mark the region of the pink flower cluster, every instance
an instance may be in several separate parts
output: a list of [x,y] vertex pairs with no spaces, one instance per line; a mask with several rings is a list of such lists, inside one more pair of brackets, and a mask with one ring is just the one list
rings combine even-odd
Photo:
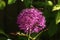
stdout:
[[17,18],[17,23],[18,25],[20,30],[22,30],[27,33],[29,30],[30,32],[31,33],[36,32],[37,33],[46,27],[45,23],[46,23],[45,17],[42,15],[42,12],[35,8],[29,8],[22,10],[22,13],[21,11]]

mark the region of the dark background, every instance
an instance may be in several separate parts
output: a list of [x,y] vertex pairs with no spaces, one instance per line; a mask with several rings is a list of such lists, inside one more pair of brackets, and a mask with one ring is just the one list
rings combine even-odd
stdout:
[[[5,33],[9,34],[9,33],[13,32],[17,32],[18,31],[18,27],[16,23],[17,17],[17,16],[21,10],[25,8],[23,3],[19,0],[17,0],[14,4],[10,5],[7,4],[7,0],[5,0],[7,5],[6,6],[3,10],[0,10],[0,27],[4,29]],[[58,27],[57,33],[53,36],[49,38],[47,34],[47,36],[45,35],[44,35],[40,38],[43,40],[60,40],[60,27]],[[12,36],[13,40],[17,40],[17,37],[16,36]],[[54,1],[54,4],[58,3],[57,2],[57,0],[51,0]],[[35,1],[39,1],[39,0],[33,0]],[[45,0],[41,0],[40,1],[44,1]],[[60,24],[57,25],[60,26]]]

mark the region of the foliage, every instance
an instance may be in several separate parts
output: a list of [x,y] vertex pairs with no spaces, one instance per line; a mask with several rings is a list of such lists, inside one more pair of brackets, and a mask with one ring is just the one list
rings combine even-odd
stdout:
[[[19,11],[20,12],[20,10],[26,8],[34,7],[40,10],[43,12],[43,14],[45,17],[46,18],[46,28],[39,33],[38,33],[39,35],[38,37],[36,37],[37,34],[36,33],[34,33],[30,35],[34,38],[36,37],[37,38],[37,40],[56,40],[56,39],[58,40],[57,38],[54,38],[54,36],[56,36],[56,34],[58,35],[59,34],[59,31],[58,28],[60,28],[59,26],[60,26],[60,0],[58,0],[56,1],[56,0],[55,1],[54,0],[45,0],[45,1],[44,0],[42,1],[42,0],[39,1],[39,0],[9,0],[7,1],[7,5],[6,5],[6,1],[5,0],[0,0],[0,10],[2,10],[3,9],[4,10],[4,8],[7,8],[8,10],[6,12],[5,11],[3,11],[6,15],[5,15],[7,19],[3,19],[8,21],[6,21],[6,24],[8,26],[8,28],[6,28],[8,32],[6,32],[6,30],[4,29],[6,26],[4,26],[4,27],[3,26],[0,26],[0,34],[4,36],[0,37],[1,40],[5,40],[9,38],[11,38],[12,40],[27,40],[28,37],[28,35],[26,36],[27,35],[22,33],[23,31],[18,30],[17,32],[10,33],[10,31],[8,31],[9,30],[9,28],[14,28],[15,27],[15,30],[17,30],[18,27],[16,23],[16,17],[17,17]],[[21,33],[18,33],[18,31],[21,32]],[[1,21],[1,19],[3,20],[1,17],[0,20]],[[16,8],[15,8],[15,5],[16,5]],[[11,8],[9,9],[9,7]],[[14,9],[15,11],[13,11]],[[10,15],[9,13],[11,13]],[[3,27],[2,29],[1,27]],[[10,29],[11,31],[12,29]],[[22,37],[21,35],[23,35]],[[54,3],[54,2],[56,2]],[[15,3],[17,3],[15,4]],[[6,7],[6,6],[8,6]],[[8,10],[10,10],[8,11]],[[1,22],[1,23],[3,23]],[[40,33],[42,33],[40,34]],[[49,38],[47,39],[47,38]],[[16,9],[16,10],[15,9]],[[12,12],[13,11],[13,12]],[[0,13],[1,14],[1,13]],[[59,26],[58,25],[59,25]],[[10,27],[11,26],[11,27]],[[17,28],[16,28],[17,27]],[[9,32],[9,33],[8,32]],[[58,33],[57,32],[58,32]],[[26,37],[25,36],[26,36]],[[32,39],[32,38],[31,39]],[[60,39],[59,40],[60,40]]]
[[6,5],[5,1],[0,1],[0,9],[3,9]]
[[8,0],[8,4],[12,4],[16,2],[16,0]]

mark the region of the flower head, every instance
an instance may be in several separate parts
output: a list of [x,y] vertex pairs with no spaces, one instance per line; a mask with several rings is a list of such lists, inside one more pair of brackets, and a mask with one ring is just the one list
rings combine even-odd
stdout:
[[22,10],[22,13],[21,11],[17,18],[17,23],[21,31],[22,29],[25,33],[26,32],[30,31],[31,33],[35,32],[39,33],[38,32],[45,28],[45,22],[46,22],[45,18],[42,14],[42,12],[37,9],[33,8],[29,8]]

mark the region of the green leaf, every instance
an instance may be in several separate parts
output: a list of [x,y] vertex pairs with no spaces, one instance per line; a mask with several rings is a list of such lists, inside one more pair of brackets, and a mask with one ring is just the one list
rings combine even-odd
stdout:
[[60,0],[58,0],[58,4],[60,4]]
[[52,37],[57,31],[57,27],[54,20],[52,21],[51,21],[49,26],[48,27],[48,31],[49,37]]
[[53,11],[60,10],[60,4],[59,6],[58,4],[54,6],[52,10]]
[[60,21],[60,10],[59,10],[56,17],[56,23],[57,25]]
[[56,15],[56,23],[57,25],[60,21],[60,0],[58,0],[59,7],[58,8],[59,10]]
[[5,1],[0,1],[0,9],[3,9],[6,5]]
[[60,0],[58,0],[58,3],[53,7],[52,11],[60,10]]
[[32,3],[32,0],[25,0],[23,1],[26,8],[27,6],[28,8],[31,7]]
[[16,2],[16,0],[8,0],[8,4],[12,4]]

